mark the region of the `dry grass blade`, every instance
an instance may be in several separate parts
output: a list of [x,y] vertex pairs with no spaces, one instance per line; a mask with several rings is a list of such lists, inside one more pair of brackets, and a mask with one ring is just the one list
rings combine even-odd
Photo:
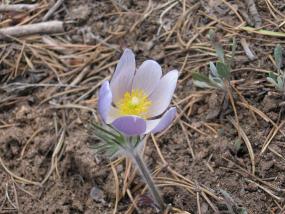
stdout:
[[58,0],[49,10],[46,14],[42,19],[42,21],[47,21],[53,14],[62,4],[64,1],[65,0]]
[[272,197],[279,201],[280,201],[284,200],[282,198],[277,196],[272,193],[272,191],[271,191],[265,187],[251,180],[245,178],[246,181],[253,183],[260,188],[270,195]]
[[[247,108],[253,111],[254,112],[267,122],[269,122],[276,128],[278,128],[277,124],[270,119],[267,115],[255,107],[251,105],[250,105],[247,103],[237,102],[237,104]],[[279,131],[284,137],[285,135],[283,131],[279,129]]]
[[229,117],[229,120],[234,126],[237,130],[239,134],[244,141],[248,150],[250,158],[252,165],[252,174],[255,174],[255,159],[254,152],[252,148],[252,146],[247,136],[243,130],[240,126],[241,125],[237,124],[235,120],[232,119],[234,118]]
[[113,163],[111,163],[111,168],[114,176],[115,182],[115,186],[116,196],[115,205],[113,210],[113,214],[116,214],[117,213],[117,209],[119,201],[120,194],[119,185],[119,181],[116,169]]
[[36,135],[43,131],[44,129],[45,128],[40,128],[34,132],[25,144],[23,148],[22,149],[20,157],[20,159],[22,159],[24,155],[26,149],[28,145],[32,142]]
[[240,29],[248,32],[249,33],[253,33],[267,36],[276,37],[284,38],[285,37],[285,33],[281,32],[275,32],[267,30],[257,29],[251,27],[245,26],[247,27],[240,27]]
[[265,152],[271,142],[278,132],[283,126],[285,123],[285,121],[282,121],[278,127],[272,127],[275,129],[271,136],[265,141],[261,151],[260,154],[261,155]]
[[43,180],[42,179],[41,185],[44,185],[47,181],[51,175],[54,171],[55,169],[58,173],[57,166],[57,160],[61,157],[62,153],[61,150],[63,149],[64,143],[65,134],[65,130],[63,129],[60,134],[59,139],[57,143],[53,152],[52,157],[50,169]]
[[42,185],[38,182],[32,181],[19,176],[14,173],[7,168],[3,161],[1,157],[0,158],[0,163],[3,168],[6,172],[7,173],[12,177],[18,182],[25,184],[30,184],[40,186]]

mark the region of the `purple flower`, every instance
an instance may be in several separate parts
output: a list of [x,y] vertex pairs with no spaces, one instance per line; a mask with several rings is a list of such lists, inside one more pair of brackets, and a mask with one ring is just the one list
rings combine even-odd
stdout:
[[102,85],[99,94],[98,109],[101,116],[105,123],[110,124],[119,131],[129,136],[139,135],[159,132],[169,126],[176,114],[176,107],[168,108],[175,89],[178,77],[178,70],[172,70],[162,77],[162,71],[160,65],[155,61],[151,60],[147,60],[136,70],[135,57],[133,53],[130,49],[126,49],[120,59],[112,78],[110,82],[106,80]]

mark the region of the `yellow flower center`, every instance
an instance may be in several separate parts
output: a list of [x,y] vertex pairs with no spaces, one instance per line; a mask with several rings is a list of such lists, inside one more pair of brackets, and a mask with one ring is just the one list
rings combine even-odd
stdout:
[[151,102],[142,90],[139,90],[135,89],[137,90],[133,90],[130,92],[126,92],[123,97],[117,104],[119,111],[121,115],[135,115],[144,118],[146,118],[148,110],[151,105]]

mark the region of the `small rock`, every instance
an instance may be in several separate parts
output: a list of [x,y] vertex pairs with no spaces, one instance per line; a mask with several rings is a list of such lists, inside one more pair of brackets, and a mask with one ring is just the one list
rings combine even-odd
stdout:
[[94,188],[93,186],[90,192],[90,196],[97,202],[104,203],[106,203],[105,198],[104,200],[105,196],[104,192],[100,189],[98,187],[94,186]]

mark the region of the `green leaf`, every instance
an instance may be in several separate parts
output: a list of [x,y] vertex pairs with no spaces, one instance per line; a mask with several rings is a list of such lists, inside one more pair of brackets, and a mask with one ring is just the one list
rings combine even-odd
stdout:
[[110,156],[112,156],[118,152],[120,150],[124,149],[126,142],[124,136],[111,127],[106,125],[102,126],[101,125],[96,123],[92,123],[90,127],[91,134],[95,137],[101,141],[101,143],[95,144],[94,149],[99,153],[105,153]]
[[216,65],[217,70],[219,77],[223,78],[228,79],[230,75],[230,69],[228,65],[223,63],[224,62],[217,62]]
[[210,81],[208,77],[200,73],[196,72],[192,72],[192,79],[198,81],[209,83]]
[[216,35],[215,31],[211,29],[208,33],[208,37],[213,47],[215,48],[216,54],[220,61],[225,62],[224,53],[223,47],[222,46],[218,41],[216,37]]
[[269,77],[265,78],[267,79],[267,81],[276,87],[278,87],[276,80],[277,82],[277,80],[272,79],[274,78]]
[[277,69],[280,70],[282,66],[282,48],[280,44],[279,44],[275,47],[274,52],[274,57]]
[[280,91],[283,91],[283,80],[279,75],[277,78],[277,86]]
[[241,207],[238,209],[238,214],[248,214],[247,210],[245,209],[247,208]]
[[269,78],[270,78],[276,81],[277,79],[277,75],[275,74],[271,71],[269,73]]
[[202,74],[197,72],[193,72],[192,75],[193,82],[197,87],[204,88],[216,88],[216,85],[213,84],[208,77]]
[[223,46],[222,48],[221,44],[217,43],[214,43],[215,51],[216,49],[216,54],[220,61],[225,62],[224,53]]

